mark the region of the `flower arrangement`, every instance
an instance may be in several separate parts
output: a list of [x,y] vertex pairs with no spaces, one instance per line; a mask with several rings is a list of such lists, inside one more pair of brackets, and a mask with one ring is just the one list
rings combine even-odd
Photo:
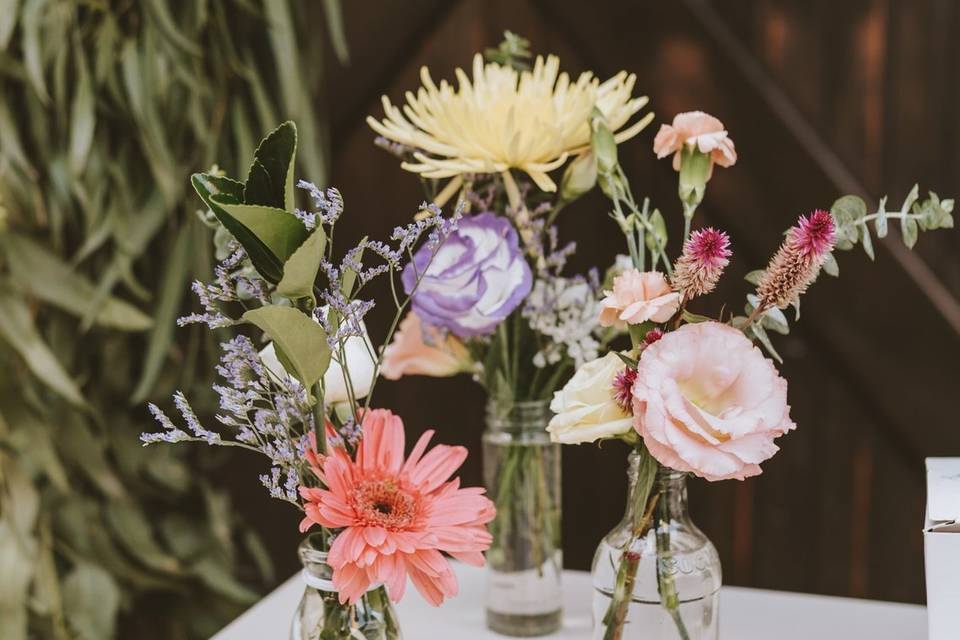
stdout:
[[[797,427],[790,418],[786,382],[772,360],[780,361],[769,334],[790,331],[785,309],[795,306],[798,318],[800,297],[822,272],[838,275],[834,251],[852,249],[858,242],[873,259],[871,223],[878,238],[887,235],[889,220],[899,219],[904,242],[912,248],[919,231],[951,227],[953,202],[931,194],[921,202],[915,186],[898,211],[886,211],[884,197],[876,213],[868,213],[864,201],[856,196],[841,197],[828,211],[820,210],[799,217],[765,268],[747,275],[756,290],[748,295],[742,316],[721,310],[716,319],[690,312],[688,304],[712,292],[731,257],[731,243],[726,233],[707,227],[690,232],[695,210],[703,199],[715,165],[728,168],[737,161],[733,141],[718,119],[700,112],[680,114],[657,133],[653,150],[659,158],[672,155],[685,226],[681,255],[673,262],[666,255],[667,238],[661,214],[646,202],[638,206],[609,143],[611,133],[602,119],[593,119],[593,150],[598,159],[599,179],[611,201],[612,216],[625,236],[630,266],[617,275],[603,297],[597,323],[626,330],[630,337],[629,349],[613,349],[583,365],[554,397],[551,406],[556,415],[547,427],[554,441],[571,444],[620,439],[634,448],[634,491],[625,524],[609,559],[615,565],[614,580],[604,605],[595,611],[595,638],[620,639],[630,619],[630,606],[643,550],[656,555],[655,594],[679,638],[714,637],[690,632],[700,612],[681,613],[670,537],[677,525],[666,511],[668,498],[658,475],[680,472],[713,481],[745,478],[762,473],[759,465],[779,451],[774,440]],[[643,546],[648,535],[656,542]]]
[[[214,173],[194,174],[193,185],[209,209],[206,217],[216,226],[220,258],[214,283],[193,285],[204,311],[180,319],[181,324],[203,322],[212,328],[245,327],[270,339],[259,350],[252,338],[241,333],[221,344],[222,358],[217,370],[224,382],[213,387],[220,400],[219,429],[206,428],[181,392],[173,400],[185,426],[181,427],[153,404],[149,407],[163,429],[141,435],[144,443],[202,442],[251,450],[268,457],[271,470],[260,478],[271,496],[293,504],[305,513],[299,529],[304,532],[319,526],[314,541],[331,576],[307,576],[308,585],[319,589],[326,611],[316,632],[325,637],[394,638],[398,632],[382,590],[394,601],[401,599],[407,578],[435,606],[457,591],[456,579],[443,553],[479,566],[491,538],[485,526],[496,513],[482,489],[462,488],[451,477],[467,457],[464,447],[438,445],[426,451],[432,431],[423,436],[404,460],[404,428],[400,417],[370,404],[383,361],[382,349],[373,347],[363,320],[376,301],[362,298],[366,285],[378,277],[390,278],[395,308],[388,341],[415,291],[426,281],[432,262],[443,257],[446,243],[464,233],[459,212],[446,219],[437,205],[424,205],[416,221],[394,230],[389,243],[364,239],[335,262],[333,230],[345,207],[338,191],[298,182],[313,202],[313,210],[296,210],[293,171],[297,137],[294,124],[287,122],[261,141],[245,183]],[[408,296],[397,294],[400,273]],[[407,266],[403,257],[415,252],[416,259]]]
[[[531,58],[526,41],[510,33],[499,49],[474,56],[471,76],[458,68],[456,89],[445,81],[436,84],[426,67],[421,72],[422,87],[408,94],[402,110],[383,97],[384,119],[367,118],[381,145],[402,158],[401,167],[423,178],[428,198],[440,205],[454,198],[464,207],[464,218],[426,268],[430,254],[421,248],[403,275],[404,291],[412,297],[411,310],[385,354],[383,376],[394,379],[407,375],[448,376],[466,372],[483,385],[489,397],[488,424],[514,434],[515,438],[488,438],[484,457],[490,493],[495,496],[499,516],[491,527],[495,537],[490,556],[493,569],[518,575],[533,565],[539,578],[552,571],[559,580],[559,453],[531,449],[530,439],[521,445],[523,425],[505,423],[526,422],[542,435],[549,397],[578,367],[594,358],[616,332],[596,323],[601,303],[601,282],[597,273],[569,276],[563,270],[576,245],[561,243],[556,221],[563,208],[596,185],[600,159],[592,145],[592,120],[606,122],[610,148],[635,136],[650,123],[652,115],[636,118],[648,99],[632,95],[636,77],[623,71],[602,82],[587,71],[574,79],[561,70],[557,56]],[[546,585],[532,583],[512,590],[547,593]],[[415,292],[411,287],[417,273],[426,273]],[[549,173],[565,167],[559,185]],[[533,408],[542,403],[542,422],[539,426]],[[547,626],[523,633],[546,633],[552,628]]]

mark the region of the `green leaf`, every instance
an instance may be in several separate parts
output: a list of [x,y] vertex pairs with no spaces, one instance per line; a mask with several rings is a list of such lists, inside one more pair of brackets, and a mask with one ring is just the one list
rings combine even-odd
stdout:
[[179,573],[182,569],[181,565],[178,560],[161,549],[153,535],[150,523],[137,505],[131,502],[123,501],[113,501],[106,506],[106,518],[117,538],[122,544],[126,551],[152,569],[169,573]]
[[7,293],[0,291],[0,335],[22,358],[28,369],[41,381],[68,401],[79,407],[86,408],[87,404],[74,381],[62,366],[36,329],[28,309],[23,301]]
[[70,123],[69,164],[71,172],[75,175],[80,174],[85,167],[93,139],[96,121],[95,116],[95,98],[92,81],[88,67],[86,57],[81,49],[77,58],[76,66],[77,70],[76,83],[76,88],[71,107]]
[[823,265],[823,270],[829,275],[835,277],[839,277],[839,266],[832,251],[825,254]]
[[755,323],[750,328],[749,332],[758,340],[772,358],[779,363],[783,363],[783,359],[776,350],[763,327]]
[[293,253],[283,266],[283,276],[277,286],[277,293],[291,299],[307,297],[316,302],[313,293],[313,288],[326,246],[326,235],[322,227],[318,226],[304,242]]
[[224,210],[213,198],[238,203],[242,202],[243,185],[233,180],[209,174],[197,174],[192,175],[191,181],[196,192],[221,223],[243,247],[257,271],[268,281],[275,283],[281,279],[283,263],[257,235]]
[[636,368],[638,364],[638,361],[618,351],[614,351],[618,358],[627,366],[632,368]]
[[684,309],[682,313],[682,317],[685,322],[693,324],[698,323],[713,321],[713,319],[709,317],[693,313],[685,309]]
[[865,224],[861,228],[861,242],[864,250],[868,256],[872,261],[875,260],[875,256],[869,226]]
[[0,520],[0,596],[0,620],[2,620],[2,636],[4,640],[27,640],[27,616],[28,610],[26,605],[29,585],[34,572],[34,556],[36,552],[36,542],[31,538],[27,538],[17,531],[8,519],[4,518]]
[[657,208],[651,214],[649,218],[651,228],[646,235],[645,241],[648,249],[654,252],[658,251],[660,248],[665,247],[668,239],[667,234],[666,224],[663,216]]
[[14,280],[18,287],[38,299],[83,319],[89,313],[93,315],[94,322],[105,327],[127,331],[144,331],[152,326],[151,318],[132,305],[111,295],[99,303],[99,310],[92,311],[90,307],[97,299],[95,286],[73,268],[43,246],[26,237],[10,233],[0,239],[0,245],[5,251]]
[[244,604],[251,604],[259,600],[260,596],[239,582],[232,576],[227,568],[208,555],[204,557],[189,569],[195,575],[207,586],[215,592],[233,601]]
[[331,356],[326,333],[320,325],[299,310],[293,308],[271,305],[248,311],[242,317],[262,330],[273,340],[278,356],[292,367],[288,372],[295,376],[308,390],[322,377],[328,368]]
[[261,142],[254,154],[254,160],[249,171],[244,190],[244,204],[262,205],[292,211],[294,207],[294,167],[297,143],[297,126],[291,121],[287,121],[266,136]]
[[909,213],[914,204],[919,199],[919,185],[915,184],[910,191],[904,201],[901,207],[901,213]]
[[306,240],[308,233],[302,222],[294,215],[282,209],[259,205],[239,204],[224,202],[222,196],[214,195],[211,200],[221,209],[255,236],[279,261],[281,265],[286,262],[298,247]]
[[911,249],[915,246],[918,238],[918,226],[916,220],[912,218],[905,218],[901,218],[901,232],[903,237],[903,241],[906,246]]
[[885,195],[880,201],[878,207],[877,217],[875,220],[875,228],[877,237],[881,239],[887,236],[888,230],[888,224],[886,208],[887,197]]
[[164,0],[147,0],[145,5],[159,32],[173,44],[184,52],[192,56],[199,57],[204,53],[201,47],[195,42],[184,36],[182,32],[171,16],[167,4]]
[[744,278],[746,281],[755,286],[758,285],[764,274],[766,270],[760,269],[749,272]]
[[854,195],[847,195],[836,200],[831,208],[831,213],[836,223],[836,244],[839,249],[846,250],[852,248],[859,238],[858,224],[861,219],[867,215],[866,205],[862,198]]
[[63,583],[63,597],[64,609],[68,623],[81,640],[101,640],[114,637],[114,628],[120,603],[120,590],[114,578],[99,566],[86,562],[82,562],[74,567]]
[[160,285],[160,291],[154,318],[154,323],[149,336],[144,362],[139,381],[131,397],[131,404],[141,404],[149,395],[153,389],[173,342],[175,322],[189,279],[188,271],[192,230],[189,225],[184,225],[180,230],[166,263],[167,267]]
[[349,54],[341,6],[339,0],[324,0],[324,10],[332,45],[335,53],[340,63],[345,64],[349,62]]
[[5,50],[8,45],[17,21],[19,0],[0,0],[0,51]]
[[45,7],[47,0],[27,0],[24,6],[21,19],[23,56],[27,77],[31,84],[36,95],[44,106],[50,102],[50,98],[44,77],[41,29]]

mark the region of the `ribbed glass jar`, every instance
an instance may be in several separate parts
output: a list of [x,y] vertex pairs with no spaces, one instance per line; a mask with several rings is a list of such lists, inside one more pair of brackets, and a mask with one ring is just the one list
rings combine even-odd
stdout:
[[487,429],[483,436],[484,474],[489,497],[496,502],[497,516],[489,527],[494,539],[487,556],[488,572],[486,603],[486,618],[489,629],[510,636],[536,636],[551,633],[560,628],[562,601],[561,587],[562,557],[560,530],[561,465],[559,445],[551,442],[545,429],[552,414],[547,401],[519,402],[504,406],[492,401],[487,406]]

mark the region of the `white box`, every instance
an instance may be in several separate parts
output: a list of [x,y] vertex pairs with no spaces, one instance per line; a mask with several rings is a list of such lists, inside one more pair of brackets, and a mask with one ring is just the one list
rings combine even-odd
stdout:
[[924,540],[929,640],[956,640],[960,635],[960,458],[926,458],[927,480],[927,504]]

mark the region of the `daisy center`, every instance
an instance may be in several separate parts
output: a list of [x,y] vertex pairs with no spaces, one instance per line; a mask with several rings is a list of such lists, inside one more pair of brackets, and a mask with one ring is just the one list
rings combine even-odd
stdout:
[[362,482],[355,487],[351,493],[351,499],[355,511],[365,522],[369,526],[378,526],[393,530],[407,528],[414,522],[418,511],[418,502],[415,496],[402,489],[397,483],[389,479],[383,480],[370,480]]

